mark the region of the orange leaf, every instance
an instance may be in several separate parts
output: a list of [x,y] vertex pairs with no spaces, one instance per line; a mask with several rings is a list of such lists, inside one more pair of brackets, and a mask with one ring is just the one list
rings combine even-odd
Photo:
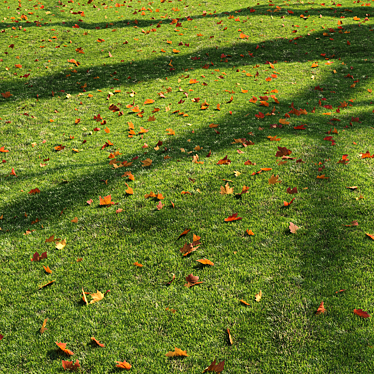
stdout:
[[252,230],[247,229],[246,232],[249,236],[254,235],[254,232],[253,234]]
[[233,221],[240,220],[243,218],[241,217],[237,217],[238,215],[238,213],[234,213],[231,217],[230,215],[229,217],[224,219],[225,222],[229,222]]
[[239,301],[245,305],[248,305],[249,307],[250,304],[242,299],[242,300]]
[[74,371],[80,368],[79,361],[77,360],[73,365],[73,361],[66,361],[62,360],[62,366],[64,369],[65,370],[70,370]]
[[292,202],[296,199],[294,198],[289,202],[284,201],[284,206],[288,206],[292,204]]
[[107,133],[110,133],[110,129],[107,127],[103,130]]
[[5,150],[4,146],[3,145],[0,149],[1,154],[2,153],[6,153],[10,151],[9,150]]
[[49,274],[53,274],[52,273],[51,269],[47,266],[43,266],[44,270]]
[[129,370],[131,369],[131,365],[125,361],[122,362],[116,361],[117,364],[116,367],[124,369]]
[[116,204],[113,202],[111,202],[111,195],[109,195],[102,198],[101,199],[101,196],[99,196],[100,204],[98,205],[102,206],[106,206]]
[[293,232],[293,234],[300,228],[294,224],[291,222],[290,221],[290,225],[289,228],[292,234]]
[[138,267],[143,267],[143,265],[137,262],[135,262],[134,265]]
[[151,99],[147,99],[146,101],[145,99],[144,105],[151,104],[155,102],[155,100]]
[[367,233],[365,234],[368,236],[373,240],[374,240],[374,235]]
[[74,355],[74,353],[70,350],[66,349],[66,343],[62,343],[62,342],[59,343],[55,342],[58,347],[65,353],[69,355]]
[[46,329],[45,327],[48,320],[48,318],[46,318],[43,322],[42,326],[40,330],[41,335],[42,334],[44,333]]
[[183,234],[180,234],[178,238],[177,239],[177,240],[181,238],[181,237],[186,235],[192,230],[190,229],[186,229],[181,233]]
[[173,352],[171,351],[166,354],[167,357],[184,356],[188,356],[186,352],[187,351],[182,351],[182,350],[176,347],[175,346],[175,351]]
[[325,313],[326,309],[324,307],[324,302],[322,301],[316,312],[317,315],[324,313]]
[[167,133],[168,131],[167,135],[175,135],[175,131],[170,128],[166,129]]
[[129,189],[125,190],[126,193],[130,195],[132,195],[134,192],[132,188],[130,187],[129,186],[127,183],[125,183],[128,188]]
[[317,176],[317,179],[329,179],[329,177],[325,177],[324,173],[323,175]]
[[370,316],[369,314],[361,309],[354,309],[353,313],[354,312],[357,315],[363,318],[369,318]]
[[249,102],[254,103],[258,102],[257,101],[257,99],[254,95],[249,101]]
[[95,343],[101,347],[105,347],[105,345],[99,342],[95,337],[91,337],[91,340],[95,342]]
[[76,223],[78,222],[78,218],[76,217],[72,220],[71,221],[71,222]]
[[214,263],[207,259],[202,259],[198,260],[195,260],[198,262],[204,265],[209,265],[214,266]]

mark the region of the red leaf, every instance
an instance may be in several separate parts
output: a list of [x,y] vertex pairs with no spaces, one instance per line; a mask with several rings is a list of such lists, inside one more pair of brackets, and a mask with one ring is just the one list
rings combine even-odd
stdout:
[[233,214],[232,216],[228,216],[230,217],[224,219],[225,222],[229,222],[237,220],[242,220],[242,217],[237,217],[238,215],[238,213]]
[[353,313],[354,312],[357,315],[363,318],[369,318],[370,316],[369,314],[361,309],[354,309]]

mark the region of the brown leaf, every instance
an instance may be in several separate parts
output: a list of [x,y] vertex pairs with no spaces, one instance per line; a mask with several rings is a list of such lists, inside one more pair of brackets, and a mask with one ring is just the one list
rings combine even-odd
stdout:
[[210,366],[206,368],[203,372],[203,373],[207,372],[211,372],[220,373],[223,371],[224,367],[224,361],[222,361],[218,364],[216,366],[216,360],[214,360],[210,365]]
[[269,184],[281,183],[283,181],[278,180],[279,176],[278,175],[276,176],[272,175],[269,179],[269,181],[268,179]]
[[203,283],[204,282],[198,282],[199,278],[198,276],[193,276],[192,272],[191,274],[186,277],[186,281],[189,283],[185,284],[186,287],[191,287],[195,285]]
[[190,229],[186,229],[181,233],[183,234],[180,234],[178,238],[177,239],[177,240],[181,238],[181,237],[186,235],[192,230]]
[[151,166],[152,162],[153,161],[149,158],[145,159],[147,160],[140,161],[144,164],[142,166],[144,167]]

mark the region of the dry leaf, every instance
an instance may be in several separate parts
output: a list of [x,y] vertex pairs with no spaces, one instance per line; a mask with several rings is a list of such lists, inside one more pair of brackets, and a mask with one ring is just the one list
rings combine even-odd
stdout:
[[225,187],[221,186],[220,191],[220,192],[222,195],[227,194],[233,194],[233,188],[230,187],[228,183],[226,183]]
[[76,371],[80,366],[78,358],[74,364],[73,361],[66,361],[62,360],[62,366],[65,370],[69,369],[67,370]]
[[140,161],[144,164],[142,166],[144,167],[151,166],[152,162],[153,161],[149,158],[145,159],[147,160]]
[[96,290],[98,291],[95,293],[90,294],[90,296],[91,296],[93,300],[91,300],[90,304],[92,304],[101,300],[104,298],[104,293],[103,295],[100,291]]
[[43,334],[46,330],[46,328],[45,327],[48,320],[48,318],[46,318],[43,322],[42,326],[40,330],[40,333]]
[[370,316],[367,312],[362,310],[363,309],[354,309],[353,313],[354,312],[357,315],[363,318],[369,318]]
[[255,299],[257,303],[258,302],[261,300],[262,296],[262,291],[260,290],[258,294],[255,295]]
[[76,223],[78,222],[78,218],[76,217],[72,220],[71,221],[71,222]]
[[88,305],[88,301],[86,297],[87,296],[85,295],[90,293],[86,293],[83,288],[82,286],[82,294],[83,294],[82,298],[86,305]]
[[193,276],[192,272],[191,274],[186,277],[187,284],[183,285],[186,287],[188,287],[188,288],[198,284],[204,283],[202,282],[198,282],[199,277],[197,276]]
[[294,224],[291,222],[290,221],[290,225],[289,228],[292,234],[293,232],[293,234],[300,228]]
[[183,356],[187,357],[186,351],[182,351],[182,350],[176,347],[175,346],[175,350],[174,352],[170,351],[165,355],[168,357]]
[[204,265],[207,265],[214,266],[214,263],[207,259],[202,259],[198,260],[195,260],[198,262]]
[[54,283],[56,281],[54,280],[51,281],[43,285],[41,285],[37,288],[41,289],[50,285]]
[[281,183],[283,181],[278,180],[279,176],[278,175],[276,176],[272,175],[269,180],[269,182],[268,180],[269,184]]
[[66,245],[67,244],[65,239],[64,238],[61,242],[57,242],[56,245],[56,249],[63,249]]
[[325,313],[326,309],[324,307],[324,302],[322,301],[319,306],[316,312],[317,316],[319,314]]
[[99,342],[95,337],[91,337],[91,340],[95,342],[95,343],[101,347],[105,347],[105,345]]
[[231,334],[229,329],[227,329],[228,337],[230,344],[231,345],[233,345],[233,342]]
[[210,365],[210,366],[206,368],[203,372],[203,373],[207,372],[211,372],[220,373],[224,370],[224,361],[222,361],[218,364],[216,366],[216,360],[214,360]]
[[52,270],[47,266],[43,266],[44,269],[48,274],[52,274]]
[[65,353],[69,355],[74,355],[74,353],[70,350],[66,349],[66,343],[61,343],[55,342],[58,347]]
[[249,306],[250,304],[242,299],[242,300],[239,301],[245,305]]
[[116,367],[124,369],[129,370],[131,369],[131,365],[125,361],[122,362],[116,361],[117,364]]

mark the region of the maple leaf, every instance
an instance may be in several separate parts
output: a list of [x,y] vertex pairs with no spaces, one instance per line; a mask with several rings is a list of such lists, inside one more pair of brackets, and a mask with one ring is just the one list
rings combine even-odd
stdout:
[[285,147],[279,147],[278,145],[278,151],[275,156],[278,157],[287,156],[291,154],[293,152]]
[[290,225],[289,228],[292,234],[293,232],[293,234],[300,228],[294,224],[291,222],[290,221]]
[[192,163],[201,164],[205,163],[202,161],[198,161],[199,159],[199,155],[195,154],[197,155],[193,156]]
[[95,337],[91,337],[91,340],[95,342],[95,343],[101,347],[105,347],[105,345],[99,342]]
[[158,210],[161,210],[163,207],[164,206],[160,200],[159,202],[156,207],[157,207]]
[[324,307],[324,302],[322,301],[319,306],[316,312],[317,315],[325,313],[326,309]]
[[234,213],[231,217],[230,215],[229,217],[224,219],[225,222],[229,222],[237,220],[241,220],[243,218],[241,217],[237,217],[238,215],[238,213]]
[[133,189],[130,187],[129,186],[127,183],[125,183],[128,188],[128,189],[125,190],[126,193],[130,195],[134,193]]
[[144,164],[142,166],[144,167],[151,166],[152,162],[153,161],[149,158],[145,159],[147,160],[140,161]]
[[32,189],[27,193],[32,194],[40,193],[40,190],[37,188],[33,189]]
[[287,193],[289,194],[293,194],[298,193],[297,188],[298,187],[295,187],[292,189],[288,187],[287,189]]
[[62,360],[62,366],[64,369],[65,370],[70,370],[74,371],[81,367],[78,360],[78,358],[74,364],[73,361],[66,361]]
[[181,237],[186,235],[192,230],[190,229],[186,229],[181,233],[183,234],[180,234],[178,238],[177,239],[177,240],[181,238]]
[[10,151],[9,150],[5,150],[5,148],[3,145],[0,149],[1,154],[2,153],[6,153]]
[[222,361],[216,365],[216,360],[215,360],[205,369],[204,369],[203,373],[207,372],[211,372],[220,373],[224,370],[224,361]]
[[370,316],[367,312],[362,310],[363,309],[354,309],[353,313],[354,312],[357,315],[363,318],[369,318]]
[[174,352],[172,351],[170,351],[167,353],[166,354],[167,357],[184,356],[186,357],[188,356],[186,352],[187,351],[184,351],[176,347],[175,348]]
[[225,164],[229,165],[231,162],[232,161],[227,158],[227,154],[224,158],[218,161],[217,165],[221,165]]
[[42,326],[40,330],[40,333],[43,334],[46,330],[46,328],[45,327],[48,320],[48,318],[46,318],[43,322]]
[[48,267],[50,266],[43,266],[44,270],[49,274],[52,274],[52,270]]
[[214,263],[207,259],[198,259],[200,260],[195,260],[198,262],[204,265],[207,265],[214,266]]
[[67,244],[65,239],[64,239],[60,242],[56,242],[56,249],[63,249],[66,245]]
[[117,364],[116,367],[124,369],[129,370],[131,369],[131,365],[125,361],[122,362],[116,361]]
[[151,104],[155,102],[155,100],[151,99],[147,99],[146,101],[145,99],[144,105]]
[[69,355],[74,355],[74,353],[70,350],[66,349],[66,344],[68,343],[64,343],[60,342],[61,343],[55,342],[58,347],[65,353]]
[[183,285],[186,287],[191,287],[195,285],[203,283],[204,282],[198,282],[199,278],[198,276],[193,276],[192,272],[191,274],[190,273],[186,278],[187,284]]
[[254,234],[252,231],[252,230],[247,229],[246,232],[248,236],[253,236]]
[[269,179],[269,181],[268,179],[269,184],[281,183],[283,181],[278,180],[279,176],[278,175],[276,176],[272,175]]
[[36,261],[40,261],[42,259],[46,259],[47,257],[47,252],[43,252],[40,256],[38,252],[35,252],[32,259],[30,260],[36,262]]
[[227,194],[233,194],[233,188],[230,187],[228,183],[226,183],[225,187],[221,186],[220,191],[220,192],[222,195]]
[[108,195],[103,198],[102,199],[100,195],[99,197],[99,201],[100,201],[99,205],[102,206],[114,205],[115,203],[111,201],[111,195]]
[[262,291],[260,290],[258,294],[255,295],[255,299],[257,303],[258,302],[261,300],[262,296]]
[[90,296],[91,296],[93,300],[91,300],[90,304],[96,303],[97,302],[103,299],[104,297],[104,293],[103,295],[100,291],[96,290],[98,291],[95,293],[91,293]]

